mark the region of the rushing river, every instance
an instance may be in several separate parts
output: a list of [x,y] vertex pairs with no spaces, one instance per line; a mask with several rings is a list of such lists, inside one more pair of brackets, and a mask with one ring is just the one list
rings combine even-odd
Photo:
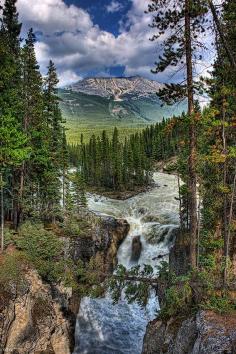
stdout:
[[[162,260],[168,261],[169,250],[173,244],[175,232],[179,225],[178,182],[176,176],[159,173],[155,173],[153,177],[156,185],[152,190],[138,195],[124,201],[120,201],[98,196],[89,196],[88,202],[88,206],[90,210],[100,215],[109,216],[126,219],[130,225],[130,230],[128,235],[121,245],[118,251],[118,263],[124,265],[127,269],[137,264],[141,265],[148,264],[156,269]],[[154,294],[150,294],[149,304],[145,310],[141,309],[137,304],[128,305],[125,300],[121,300],[117,305],[113,305],[108,294],[106,298],[98,299],[93,299],[86,297],[82,299],[80,309],[77,320],[75,337],[76,345],[74,354],[140,354],[142,351],[142,345],[147,323],[151,320],[155,318],[158,310],[158,302]],[[142,250],[139,258],[135,261],[131,258],[132,252],[132,239],[138,235],[142,244]]]

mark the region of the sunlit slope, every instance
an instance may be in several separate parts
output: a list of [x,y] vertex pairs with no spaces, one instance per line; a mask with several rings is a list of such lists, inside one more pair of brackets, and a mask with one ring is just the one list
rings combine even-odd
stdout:
[[68,140],[75,143],[79,141],[79,138],[82,132],[86,140],[94,133],[99,134],[104,128],[110,133],[116,125],[125,135],[132,133],[134,129],[139,129],[144,127],[149,124],[162,120],[163,117],[169,117],[175,114],[180,114],[184,109],[183,105],[172,107],[166,106],[162,107],[155,92],[160,88],[160,84],[145,79],[139,78],[134,81],[134,78],[122,79],[105,79],[101,79],[97,82],[98,79],[86,79],[66,89],[61,89],[59,92],[61,100],[61,107],[63,115],[67,121],[67,132]]

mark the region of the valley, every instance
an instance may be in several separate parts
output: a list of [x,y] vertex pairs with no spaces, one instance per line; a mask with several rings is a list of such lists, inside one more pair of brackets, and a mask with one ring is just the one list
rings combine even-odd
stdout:
[[92,134],[100,135],[104,129],[110,136],[115,127],[118,127],[124,137],[129,135],[144,128],[148,125],[158,122],[173,115],[178,115],[185,111],[185,105],[181,104],[173,106],[162,105],[156,94],[164,85],[141,77],[132,77],[130,78],[93,78],[85,79],[58,91],[61,100],[60,105],[62,111],[63,117],[66,121],[67,137],[69,143],[78,143],[80,140],[80,135],[83,134],[85,142],[88,141]]

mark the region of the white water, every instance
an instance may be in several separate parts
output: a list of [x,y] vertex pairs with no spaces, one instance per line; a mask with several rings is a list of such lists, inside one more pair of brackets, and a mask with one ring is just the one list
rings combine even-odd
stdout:
[[[141,266],[145,264],[149,264],[156,269],[162,260],[168,261],[168,253],[174,241],[174,232],[179,224],[179,218],[178,214],[179,208],[178,199],[178,185],[176,176],[160,173],[154,173],[154,180],[157,186],[150,191],[138,195],[125,201],[119,201],[103,197],[91,195],[88,200],[88,208],[92,211],[100,215],[109,216],[126,219],[130,225],[130,232],[119,248],[117,256],[118,262],[128,268],[138,264]],[[74,354],[140,354],[142,351],[142,344],[147,323],[155,317],[158,310],[158,303],[155,294],[151,293],[148,306],[146,310],[141,309],[137,304],[128,305],[123,299],[117,305],[113,305],[108,296],[102,299],[91,299],[86,297],[82,299],[80,309],[77,320],[75,337],[76,343]],[[139,235],[142,243],[142,251],[139,260],[135,263],[131,260],[132,238]]]

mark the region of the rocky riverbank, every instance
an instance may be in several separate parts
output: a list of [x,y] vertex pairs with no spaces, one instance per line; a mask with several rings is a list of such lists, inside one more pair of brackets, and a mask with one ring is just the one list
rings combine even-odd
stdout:
[[[21,354],[32,353],[68,354],[72,352],[74,347],[74,333],[77,314],[79,310],[80,299],[76,293],[73,293],[72,288],[67,288],[61,285],[45,283],[38,274],[32,267],[27,265],[23,271],[23,276],[22,280],[19,284],[15,281],[7,285],[7,291],[0,289],[0,354],[7,352]],[[87,225],[85,231],[80,236],[70,235],[59,235],[64,245],[64,253],[61,257],[71,260],[76,264],[80,260],[85,263],[89,262],[92,257],[100,256],[103,261],[106,272],[112,272],[117,263],[116,255],[120,244],[127,235],[129,229],[129,225],[126,221],[121,219],[117,220],[113,218],[101,218],[96,216],[91,213],[88,213],[82,217],[86,219]],[[15,249],[9,246],[7,253],[14,254]]]
[[[236,354],[236,312],[228,314],[221,314],[207,310],[200,310],[195,314],[190,313],[183,316],[179,316],[173,317],[168,320],[164,321],[157,319],[148,324],[144,341],[142,354],[227,354]],[[175,272],[178,275],[186,274],[188,268],[189,258],[189,247],[186,241],[186,235],[177,233],[175,243],[170,252],[169,259],[170,270]],[[158,295],[161,306],[164,299],[165,287],[159,286],[158,291]]]
[[224,354],[236,354],[236,313],[228,315],[223,315],[217,314],[211,311],[199,311],[195,316],[191,316],[187,318],[172,318],[166,323],[156,320],[152,322],[148,325],[143,348],[143,354]]
[[70,289],[57,288],[57,292],[61,296],[54,297],[51,287],[43,282],[35,270],[27,269],[24,275],[24,282],[21,287],[12,287],[11,292],[0,291],[0,306],[1,310],[0,321],[0,353],[15,353],[19,354],[32,353],[43,353],[70,354],[72,346],[70,322],[63,313],[63,308],[69,305],[69,299],[72,295]]

